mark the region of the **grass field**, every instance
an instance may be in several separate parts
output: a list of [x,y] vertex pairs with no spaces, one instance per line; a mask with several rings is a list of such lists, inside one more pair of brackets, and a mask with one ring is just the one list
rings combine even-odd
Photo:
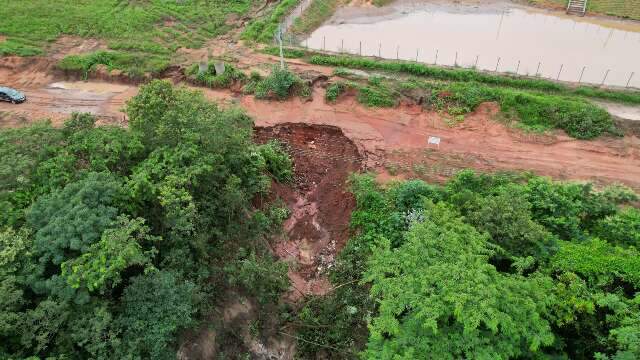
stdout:
[[117,0],[13,0],[4,2],[0,8],[0,34],[7,37],[6,41],[0,43],[0,55],[13,55],[28,56],[44,54],[49,43],[64,35],[73,35],[88,38],[96,38],[104,40],[112,50],[116,50],[120,53],[137,54],[140,60],[150,59],[157,64],[165,63],[179,47],[199,48],[209,39],[230,29],[224,22],[230,14],[245,14],[256,0],[185,0],[180,2],[173,0],[151,0],[139,1]]
[[[587,10],[591,12],[620,17],[638,20],[640,20],[640,0],[589,0],[587,4]],[[542,5],[550,3],[559,5],[566,6],[568,2],[567,0],[528,0],[532,3]]]

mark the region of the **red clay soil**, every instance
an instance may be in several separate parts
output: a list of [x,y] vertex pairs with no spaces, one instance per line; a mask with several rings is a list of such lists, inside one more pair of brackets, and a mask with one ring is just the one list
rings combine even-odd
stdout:
[[[464,167],[487,171],[531,171],[540,175],[547,175],[559,179],[585,180],[601,183],[620,182],[640,190],[640,140],[635,134],[622,137],[604,137],[588,141],[574,139],[559,131],[546,135],[528,134],[499,122],[498,106],[490,103],[481,105],[474,113],[468,115],[463,123],[448,127],[443,116],[435,112],[425,111],[418,106],[402,106],[391,109],[377,109],[364,107],[351,98],[342,99],[336,104],[325,104],[322,89],[316,89],[311,103],[295,99],[284,102],[267,102],[248,97],[241,98],[241,104],[256,120],[257,125],[262,126],[293,122],[339,126],[347,137],[354,142],[364,157],[368,169],[384,170],[389,155],[400,151],[405,153],[404,161],[410,161],[412,156],[421,156],[426,151],[441,154],[440,159],[456,159],[457,168]],[[426,144],[429,136],[441,137],[440,147]]]
[[362,159],[355,145],[337,127],[300,124],[283,124],[271,127],[260,127],[256,129],[256,140],[261,143],[274,139],[281,141],[287,148],[294,162],[294,182],[290,184],[274,184],[272,188],[273,193],[284,201],[291,211],[291,216],[284,223],[285,236],[274,244],[275,253],[279,258],[293,263],[289,272],[293,288],[288,298],[293,301],[307,295],[323,295],[332,288],[325,274],[334,264],[336,254],[343,248],[349,238],[349,222],[351,213],[355,206],[355,199],[347,190],[346,183],[350,174],[361,170]]
[[[604,137],[589,142],[573,139],[560,132],[545,136],[528,135],[496,121],[497,105],[486,104],[467,116],[463,124],[448,127],[443,116],[435,112],[423,110],[420,106],[406,105],[391,109],[374,109],[359,105],[353,96],[342,97],[337,104],[327,104],[324,100],[324,89],[315,86],[312,101],[303,101],[296,98],[284,102],[264,101],[228,91],[215,91],[204,89],[205,95],[213,100],[239,103],[255,120],[257,126],[271,126],[284,123],[301,123],[337,126],[354,143],[363,157],[367,168],[381,171],[386,169],[388,160],[395,152],[402,151],[407,160],[420,158],[424,150],[439,152],[444,159],[462,158],[459,165],[486,171],[513,170],[529,170],[540,175],[548,175],[558,179],[585,180],[601,183],[621,182],[640,190],[640,140],[634,134],[622,138]],[[135,85],[125,92],[87,100],[90,92],[66,92],[53,94],[45,85],[38,85],[49,76],[50,63],[42,63],[43,60],[0,58],[0,83],[11,86],[18,86],[34,101],[16,106],[0,102],[0,127],[22,125],[25,119],[53,118],[55,123],[60,123],[73,110],[89,109],[106,122],[120,123],[124,117],[120,110],[125,101],[137,92]],[[242,67],[266,65],[267,70],[270,57],[252,52],[237,44],[234,49],[245,57],[240,57]],[[292,61],[289,66],[299,72],[307,70],[327,75],[332,69]],[[437,136],[442,139],[439,149],[426,144],[427,136]]]

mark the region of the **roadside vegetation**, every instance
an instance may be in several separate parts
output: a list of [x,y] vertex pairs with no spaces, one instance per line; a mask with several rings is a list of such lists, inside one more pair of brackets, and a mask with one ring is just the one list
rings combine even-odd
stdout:
[[142,54],[130,53],[118,51],[96,51],[98,52],[80,55],[70,55],[63,58],[57,65],[59,69],[64,71],[68,74],[73,74],[80,75],[83,79],[87,79],[90,75],[96,72],[100,66],[104,66],[107,71],[119,70],[132,79],[142,79],[145,75],[154,76],[158,76],[170,66],[169,60],[161,56]]
[[465,115],[475,110],[483,102],[495,102],[499,104],[505,120],[513,121],[515,125],[524,130],[536,132],[543,132],[554,129],[562,129],[570,136],[581,139],[591,139],[606,133],[619,135],[610,115],[603,109],[579,97],[570,97],[518,90],[506,87],[494,87],[474,82],[456,82],[426,81],[419,78],[414,78],[402,81],[374,76],[365,79],[352,75],[346,69],[338,68],[334,73],[349,80],[338,80],[328,85],[325,95],[326,102],[336,102],[340,96],[348,92],[355,93],[357,101],[364,105],[376,107],[394,107],[403,99],[419,103],[425,108],[442,112],[451,117],[450,121],[452,125],[463,121]]
[[[288,286],[287,265],[273,260],[265,240],[280,229],[288,210],[266,200],[272,181],[288,182],[291,178],[291,160],[278,144],[255,145],[252,140],[252,120],[237,109],[223,110],[205,100],[201,93],[175,88],[169,82],[153,81],[125,106],[130,119],[129,129],[109,126],[97,127],[93,116],[75,113],[60,129],[44,122],[18,129],[0,130],[0,305],[0,358],[97,359],[175,359],[181,331],[196,327],[223,300],[226,290],[238,291],[257,300],[259,306],[273,307]],[[225,337],[216,337],[216,346],[225,347]],[[264,199],[260,208],[253,206],[254,199]]]
[[216,73],[215,63],[212,62],[207,64],[206,71],[200,72],[199,64],[194,64],[185,70],[185,74],[189,80],[198,84],[211,88],[228,88],[237,83],[242,83],[247,80],[247,76],[242,72],[236,69],[233,65],[227,64],[224,65],[224,71],[220,74]]
[[616,185],[596,192],[589,184],[564,183],[529,175],[483,175],[464,170],[442,186],[415,180],[398,182],[382,187],[369,175],[355,176],[350,184],[358,202],[352,217],[354,233],[329,276],[337,290],[328,296],[311,298],[299,313],[299,349],[303,358],[311,358],[320,351],[335,359],[354,359],[359,354],[368,359],[414,358],[421,354],[429,354],[435,358],[577,358],[628,359],[640,357],[640,297],[638,238],[635,234],[640,226],[640,211],[630,205],[639,198],[630,190]]
[[634,91],[621,91],[602,89],[587,86],[571,87],[548,80],[517,77],[506,75],[494,75],[470,69],[442,68],[414,62],[385,60],[345,55],[325,55],[317,54],[309,57],[308,61],[313,64],[319,65],[366,70],[376,70],[438,80],[451,81],[461,81],[468,82],[473,81],[487,85],[509,87],[526,90],[533,90],[554,93],[561,95],[577,95],[611,101],[634,104],[640,104],[640,92]]
[[580,139],[591,139],[606,133],[617,134],[613,121],[607,111],[582,99],[527,92],[505,88],[497,88],[485,86],[474,82],[454,83],[431,87],[431,95],[427,103],[436,109],[445,111],[451,115],[457,116],[466,114],[476,109],[481,103],[491,101],[498,103],[503,114],[516,121],[518,126],[526,130],[542,132],[556,128],[562,129],[570,136]]
[[212,88],[230,88],[234,86],[242,90],[243,94],[254,94],[258,99],[269,100],[285,100],[293,96],[298,96],[306,98],[311,97],[311,90],[309,85],[297,75],[286,68],[282,69],[278,66],[273,66],[270,73],[266,76],[262,76],[259,72],[253,72],[248,76],[231,65],[225,65],[223,74],[217,74],[214,63],[209,63],[205,71],[200,73],[199,64],[194,64],[185,71],[187,78],[194,83]]

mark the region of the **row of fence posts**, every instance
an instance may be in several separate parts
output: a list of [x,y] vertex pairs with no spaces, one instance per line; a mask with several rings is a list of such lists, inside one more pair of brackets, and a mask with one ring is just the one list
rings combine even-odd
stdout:
[[[635,74],[636,73],[632,71],[627,79],[625,87],[628,88]],[[580,73],[577,83],[581,83],[587,66],[583,66]],[[604,85],[611,69],[607,69],[604,74],[603,78],[599,85]],[[555,80],[559,81],[561,75],[564,68],[564,64],[561,64],[556,77]],[[537,77],[541,77],[540,70],[543,61],[539,61],[537,67],[535,75]],[[501,60],[501,57],[497,57],[496,65],[494,71],[494,72],[498,72]],[[344,40],[342,38],[339,53],[345,53]],[[323,38],[321,51],[326,51],[326,36]],[[435,49],[435,54],[434,65],[436,65],[438,60],[439,49]],[[455,53],[454,67],[458,67],[458,50]],[[415,62],[419,62],[420,49],[417,47],[416,52]],[[378,50],[378,57],[382,58],[381,52],[383,44],[379,43]],[[400,60],[399,54],[400,48],[399,44],[396,48],[396,60]],[[516,68],[515,74],[518,75],[521,62],[519,59]],[[362,57],[362,40],[359,43],[359,50],[358,54]],[[474,64],[472,68],[477,68],[479,57],[477,54]],[[290,37],[289,45],[293,46],[293,37]],[[307,39],[305,46],[308,50],[308,41]]]

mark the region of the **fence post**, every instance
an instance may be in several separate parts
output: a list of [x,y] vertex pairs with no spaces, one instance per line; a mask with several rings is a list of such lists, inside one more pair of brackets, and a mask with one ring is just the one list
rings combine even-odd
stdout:
[[539,71],[541,64],[541,62],[539,62],[537,68],[536,73],[536,77],[540,76],[539,75]]
[[583,76],[584,72],[586,68],[586,66],[583,66],[578,82],[578,84],[581,83],[581,80]]
[[325,51],[326,40],[326,36],[323,36],[323,41],[322,50]]
[[416,62],[418,62],[419,53],[419,49],[417,49],[416,52]]
[[475,69],[477,69],[478,59],[479,59],[479,55],[477,55],[476,58],[474,66]]
[[563,69],[563,65],[562,63],[558,73],[556,81],[557,80],[558,82],[562,69]]
[[362,43],[360,40],[359,45],[359,55],[362,56]]
[[605,82],[609,72],[610,72],[610,70],[609,68],[606,72],[601,84],[601,86],[604,85]]
[[521,61],[519,59],[518,62],[515,74],[518,75],[520,65]]
[[378,54],[381,59],[381,43],[379,43],[379,50]]
[[455,54],[454,67],[457,67],[457,63],[458,53],[457,50]]
[[495,71],[496,73],[498,70],[498,69],[500,61],[500,59],[502,58],[498,57],[496,66]]
[[625,87],[628,88],[631,80],[634,74],[634,72],[631,72],[631,73]]
[[440,50],[436,49],[435,58],[434,65],[438,64],[437,63],[438,55],[438,51]]
[[399,59],[399,44],[397,47],[397,57],[396,57],[398,61]]
[[344,39],[342,39],[341,42],[341,48],[340,52],[342,53],[346,52],[344,50]]

